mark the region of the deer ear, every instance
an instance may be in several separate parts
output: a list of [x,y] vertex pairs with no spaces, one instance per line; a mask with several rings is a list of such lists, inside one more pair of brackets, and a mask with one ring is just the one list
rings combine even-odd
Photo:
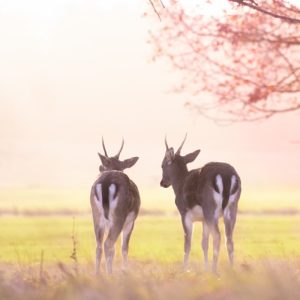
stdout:
[[183,157],[184,159],[184,161],[186,164],[191,162],[194,161],[200,152],[200,150],[197,150],[193,152],[188,154]]
[[109,158],[105,156],[100,154],[99,152],[98,154],[100,159],[104,167],[108,167],[110,162]]
[[137,161],[140,158],[138,157],[134,157],[127,159],[121,162],[122,169],[124,170],[124,169],[132,167]]

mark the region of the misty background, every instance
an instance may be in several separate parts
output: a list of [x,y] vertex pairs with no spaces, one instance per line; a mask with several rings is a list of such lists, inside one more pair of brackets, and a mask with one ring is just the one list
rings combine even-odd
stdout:
[[87,202],[90,187],[98,173],[99,160],[97,152],[102,151],[100,137],[104,136],[108,152],[112,155],[117,152],[124,136],[125,146],[120,158],[139,156],[139,161],[128,173],[141,189],[154,190],[162,197],[171,197],[171,191],[165,192],[159,186],[161,175],[161,162],[165,152],[164,138],[167,133],[169,145],[177,148],[187,131],[188,138],[182,152],[187,153],[201,148],[201,153],[191,167],[198,167],[210,161],[225,161],[233,164],[241,175],[244,191],[242,197],[252,201],[253,197],[262,201],[267,198],[287,201],[280,197],[283,193],[295,201],[299,201],[300,159],[300,135],[299,113],[279,115],[263,122],[245,123],[222,127],[184,108],[186,96],[172,93],[172,89],[180,81],[180,75],[174,73],[167,61],[152,62],[152,47],[147,43],[149,30],[155,26],[157,19],[142,17],[148,5],[147,1],[95,1],[67,0],[53,1],[14,1],[0,1],[0,188],[36,188],[40,189],[79,188],[87,194]]

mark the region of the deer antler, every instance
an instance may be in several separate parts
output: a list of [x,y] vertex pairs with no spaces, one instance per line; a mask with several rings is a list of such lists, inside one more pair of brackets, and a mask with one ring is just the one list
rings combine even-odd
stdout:
[[115,155],[115,158],[119,159],[119,157],[124,146],[124,138],[122,138],[122,144],[120,149],[118,153],[118,154]]
[[108,156],[105,146],[103,136],[102,138],[102,145],[104,152],[104,153],[107,158]]
[[187,137],[187,133],[186,133],[183,141],[178,149],[176,153],[176,155],[180,155],[181,150],[185,142]]
[[166,150],[169,150],[169,147],[167,141],[167,136],[165,136],[165,142]]

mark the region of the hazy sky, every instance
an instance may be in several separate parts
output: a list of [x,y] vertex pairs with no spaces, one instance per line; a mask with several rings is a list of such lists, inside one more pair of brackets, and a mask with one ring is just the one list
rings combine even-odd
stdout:
[[185,109],[183,105],[187,99],[181,95],[174,95],[170,91],[178,78],[169,65],[161,60],[153,64],[151,46],[147,44],[148,30],[157,22],[156,18],[143,18],[142,14],[149,3],[139,0],[124,1],[68,0],[0,0],[0,186],[89,186],[97,174],[99,162],[97,151],[101,150],[101,136],[104,135],[109,152],[114,154],[119,148],[123,135],[125,139],[125,146],[121,157],[140,156],[137,165],[129,172],[138,184],[150,187],[159,185],[161,173],[160,165],[164,152],[164,134],[168,134],[169,144],[178,147],[186,131],[188,137],[183,153],[201,148],[201,152],[193,167],[199,166],[210,160],[231,162],[241,174],[245,186],[299,187],[300,175],[300,144],[292,144],[292,140],[300,140],[300,112],[278,116],[265,122],[241,124],[221,127]]

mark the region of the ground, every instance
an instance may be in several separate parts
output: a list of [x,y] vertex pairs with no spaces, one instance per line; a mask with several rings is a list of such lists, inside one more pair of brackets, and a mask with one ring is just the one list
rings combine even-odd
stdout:
[[200,223],[196,224],[193,239],[190,272],[182,272],[183,236],[179,217],[175,213],[168,216],[140,216],[136,224],[131,242],[129,256],[130,262],[128,271],[121,270],[120,249],[120,242],[116,245],[117,251],[113,276],[106,276],[102,265],[102,275],[95,277],[94,272],[94,262],[95,244],[91,216],[83,214],[73,217],[68,215],[59,217],[41,216],[2,216],[0,220],[0,268],[1,274],[0,299],[154,299],[267,299],[300,299],[300,215],[290,216],[269,215],[265,214],[239,215],[235,232],[236,264],[234,270],[228,268],[226,249],[223,242],[221,246],[219,277],[204,271],[200,239],[201,235]]

